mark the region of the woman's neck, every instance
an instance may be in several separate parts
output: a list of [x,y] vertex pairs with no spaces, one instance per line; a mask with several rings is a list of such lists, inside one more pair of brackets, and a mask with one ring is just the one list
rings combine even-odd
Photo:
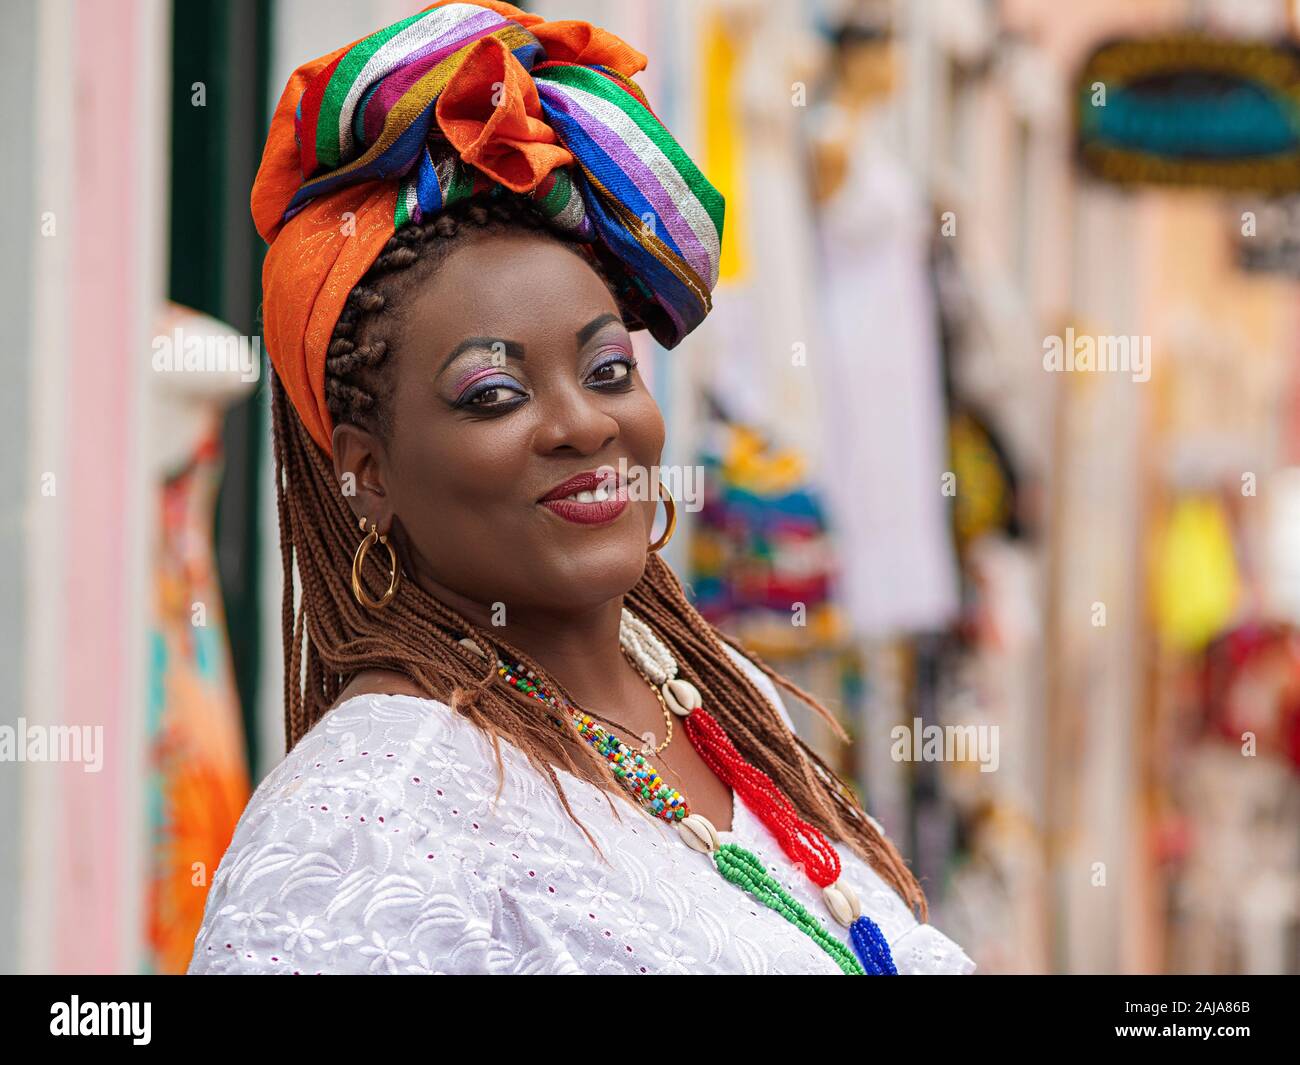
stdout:
[[491,606],[482,604],[441,587],[425,589],[483,630],[515,646],[542,667],[552,679],[562,685],[579,705],[614,707],[644,684],[624,657],[620,647],[620,627],[623,602],[622,596],[583,610],[560,611],[510,607],[502,624]]

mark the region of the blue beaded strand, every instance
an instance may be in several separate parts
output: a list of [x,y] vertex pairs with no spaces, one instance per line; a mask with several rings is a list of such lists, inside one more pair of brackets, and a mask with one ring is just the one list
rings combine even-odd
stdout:
[[852,945],[868,975],[898,975],[888,944],[878,925],[864,915],[856,918],[850,926]]

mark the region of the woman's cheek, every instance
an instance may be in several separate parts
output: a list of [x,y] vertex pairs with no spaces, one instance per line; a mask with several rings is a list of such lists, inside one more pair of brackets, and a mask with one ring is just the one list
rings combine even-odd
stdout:
[[666,438],[666,428],[660,409],[650,394],[646,391],[644,402],[626,425],[626,432],[635,443],[633,449],[638,460],[646,466],[658,464]]

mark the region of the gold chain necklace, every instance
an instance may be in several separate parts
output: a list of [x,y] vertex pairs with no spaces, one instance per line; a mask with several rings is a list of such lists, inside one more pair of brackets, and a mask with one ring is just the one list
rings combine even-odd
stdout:
[[[660,753],[669,745],[673,736],[673,727],[672,716],[660,688],[646,674],[626,647],[621,647],[625,656],[654,693],[662,708],[666,727],[666,739],[660,744],[652,749],[649,745],[650,741],[642,736],[641,754]],[[625,726],[611,721],[583,707],[590,716],[607,725],[629,733]]]

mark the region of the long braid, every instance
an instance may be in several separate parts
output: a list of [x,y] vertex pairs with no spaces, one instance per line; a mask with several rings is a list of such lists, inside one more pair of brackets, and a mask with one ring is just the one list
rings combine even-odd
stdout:
[[[285,658],[285,744],[290,748],[330,709],[352,675],[376,667],[405,675],[431,698],[443,700],[490,736],[498,768],[498,797],[505,781],[500,741],[515,745],[552,784],[565,810],[600,854],[600,846],[572,809],[555,769],[562,768],[601,787],[616,818],[611,792],[635,807],[635,800],[608,775],[601,754],[552,727],[535,703],[497,680],[496,657],[518,662],[561,698],[573,700],[528,654],[465,618],[408,579],[381,611],[363,608],[351,593],[350,572],[360,532],[328,461],[297,416],[277,376],[271,376],[277,498],[285,587],[281,613]],[[725,653],[723,642],[749,653],[705,621],[689,603],[676,576],[657,555],[650,555],[642,578],[626,597],[627,606],[656,630],[674,650],[682,673],[699,687],[711,712],[746,759],[769,775],[809,821],[833,839],[844,842],[879,873],[925,921],[929,912],[922,889],[893,845],[876,830],[850,792],[813,750],[789,730],[775,708]],[[525,197],[502,196],[486,202],[478,197],[455,205],[428,223],[399,229],[349,297],[333,335],[326,362],[326,399],[331,418],[383,433],[389,426],[391,383],[384,372],[389,346],[371,330],[406,290],[445,258],[463,229],[537,228],[546,232],[544,221]],[[371,589],[385,587],[388,577],[386,552],[369,552],[362,578]],[[832,715],[814,699],[758,661],[764,674],[813,708],[847,739]],[[468,637],[487,658],[460,643]],[[295,574],[302,599],[295,603]]]

